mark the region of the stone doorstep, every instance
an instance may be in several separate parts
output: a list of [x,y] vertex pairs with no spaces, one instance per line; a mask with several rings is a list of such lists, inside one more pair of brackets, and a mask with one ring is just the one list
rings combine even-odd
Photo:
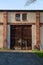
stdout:
[[0,50],[0,52],[32,52],[32,50]]

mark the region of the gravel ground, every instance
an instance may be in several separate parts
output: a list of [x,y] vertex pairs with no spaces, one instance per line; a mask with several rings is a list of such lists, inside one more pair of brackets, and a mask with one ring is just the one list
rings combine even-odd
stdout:
[[0,65],[43,65],[43,58],[40,58],[33,53],[29,52],[25,53],[24,51],[24,53],[20,52],[0,52]]

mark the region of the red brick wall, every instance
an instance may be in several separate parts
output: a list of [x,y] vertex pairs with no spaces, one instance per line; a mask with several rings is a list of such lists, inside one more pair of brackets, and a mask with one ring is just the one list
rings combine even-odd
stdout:
[[[7,11],[3,12],[3,22],[4,20],[3,25],[3,47],[6,48],[6,47],[7,41],[6,43],[7,39],[7,32],[6,34],[7,30],[7,12],[5,12]],[[40,20],[39,21],[40,17],[40,12],[36,12],[36,45],[39,50],[40,40],[40,24],[39,26]]]
[[36,12],[36,45],[39,50],[40,45],[39,47],[40,43],[40,12]]
[[6,35],[7,29],[6,30],[7,26],[7,12],[3,12],[3,22],[4,20],[3,25],[3,48],[6,48],[6,43],[7,39]]

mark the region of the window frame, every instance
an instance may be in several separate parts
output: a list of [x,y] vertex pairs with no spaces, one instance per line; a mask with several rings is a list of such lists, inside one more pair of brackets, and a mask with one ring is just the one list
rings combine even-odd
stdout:
[[[15,15],[15,19],[16,21],[20,21],[20,16],[21,18],[20,13],[16,13]],[[16,15],[17,16],[19,15],[19,19],[18,17],[16,19]]]
[[[27,17],[27,13],[22,13],[22,21],[23,21],[27,21]],[[26,15],[26,16],[25,18],[24,16],[24,20],[23,19],[23,14],[25,16]]]

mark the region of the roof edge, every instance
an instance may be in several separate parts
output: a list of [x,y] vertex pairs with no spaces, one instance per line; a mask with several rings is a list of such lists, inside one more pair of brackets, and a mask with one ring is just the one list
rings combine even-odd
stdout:
[[6,11],[9,12],[43,12],[43,10],[0,10],[0,12]]

